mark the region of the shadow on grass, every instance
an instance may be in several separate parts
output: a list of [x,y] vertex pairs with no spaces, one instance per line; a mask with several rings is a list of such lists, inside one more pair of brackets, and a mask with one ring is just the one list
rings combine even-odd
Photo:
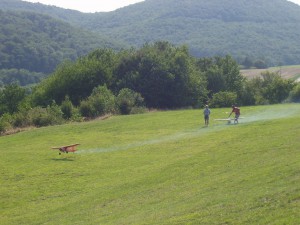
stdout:
[[54,158],[51,160],[56,161],[62,161],[69,162],[74,161],[74,158]]

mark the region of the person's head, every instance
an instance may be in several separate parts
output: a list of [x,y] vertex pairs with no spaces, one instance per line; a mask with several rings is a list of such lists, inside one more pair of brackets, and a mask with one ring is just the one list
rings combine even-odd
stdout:
[[232,105],[232,108],[235,108],[235,105]]
[[205,108],[208,108],[208,105],[205,105]]

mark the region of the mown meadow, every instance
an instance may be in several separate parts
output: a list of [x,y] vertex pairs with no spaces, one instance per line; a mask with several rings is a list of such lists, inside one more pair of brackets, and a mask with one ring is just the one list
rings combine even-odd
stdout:
[[[193,109],[169,111],[160,111],[128,116],[113,116],[102,120],[33,129],[12,135],[0,137],[0,159],[1,173],[0,204],[0,220],[2,225],[15,224],[153,224],[283,224],[295,225],[300,223],[299,213],[300,201],[300,104],[283,104],[240,108],[243,118],[238,125],[228,125],[223,121],[213,121],[215,119],[228,117],[229,108],[213,109],[209,127],[204,127],[202,111]],[[60,155],[50,147],[64,145],[79,143],[78,152]]]

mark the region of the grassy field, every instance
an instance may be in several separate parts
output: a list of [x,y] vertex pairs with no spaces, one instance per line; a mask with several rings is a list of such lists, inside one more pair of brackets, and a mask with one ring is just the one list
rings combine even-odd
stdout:
[[[211,122],[209,127],[203,127],[202,110],[187,110],[160,112],[127,116],[116,116],[103,120],[42,128],[23,132],[13,135],[0,137],[0,164],[1,168],[0,211],[1,225],[16,224],[80,224],[84,225],[91,224],[210,224],[278,224],[300,225],[299,209],[300,202],[300,104],[294,104],[253,107],[243,107],[241,111],[244,118],[238,125],[230,125],[213,119],[227,117],[229,109],[212,109]],[[78,152],[61,155],[56,151],[50,150],[52,146],[66,145],[79,142]]]
[[257,77],[261,75],[261,73],[266,72],[266,71],[273,72],[281,74],[282,77],[288,79],[294,79],[300,82],[300,65],[292,65],[294,66],[289,66],[273,67],[265,69],[249,69],[241,70],[241,73],[245,76],[249,78]]

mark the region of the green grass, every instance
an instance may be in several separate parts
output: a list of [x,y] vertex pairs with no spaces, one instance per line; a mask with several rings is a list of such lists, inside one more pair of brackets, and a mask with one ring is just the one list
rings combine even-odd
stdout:
[[[202,110],[187,110],[160,112],[128,116],[116,116],[105,120],[36,129],[0,138],[1,187],[0,192],[0,224],[138,224],[284,224],[295,225],[300,223],[299,215],[300,199],[300,104],[295,104],[254,107],[242,107],[241,111],[245,119],[241,120],[239,125],[227,125],[223,122],[214,121],[213,118],[227,118],[229,109],[212,109],[211,123],[208,128],[203,127]],[[60,155],[49,148],[73,143],[81,143],[76,154]]]

